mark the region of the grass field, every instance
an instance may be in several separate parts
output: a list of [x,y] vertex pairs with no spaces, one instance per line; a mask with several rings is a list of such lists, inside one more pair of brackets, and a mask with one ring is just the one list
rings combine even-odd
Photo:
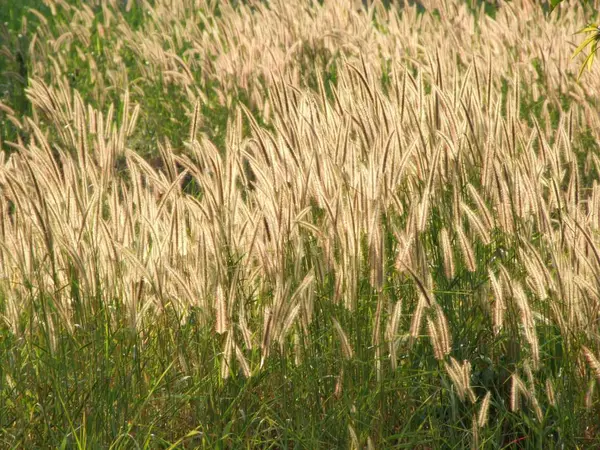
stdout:
[[0,448],[221,449],[549,449],[600,448],[600,112],[597,68],[576,79],[583,56],[571,57],[581,39],[573,33],[596,18],[596,2],[566,1],[550,15],[546,4],[531,0],[488,2],[469,0],[373,1],[199,0],[4,0],[0,13]]

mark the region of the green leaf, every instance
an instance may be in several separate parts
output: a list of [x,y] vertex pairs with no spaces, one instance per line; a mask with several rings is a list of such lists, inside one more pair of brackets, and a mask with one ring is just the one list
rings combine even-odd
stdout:
[[596,40],[596,36],[592,35],[582,42],[573,53],[572,59],[574,58],[586,48],[593,42]]
[[590,71],[592,66],[600,39],[600,29],[596,23],[588,25],[574,34],[589,33],[585,40],[583,40],[575,50],[572,56],[572,60],[587,48],[590,47],[590,53],[586,57],[580,68],[577,79],[581,77],[586,68]]

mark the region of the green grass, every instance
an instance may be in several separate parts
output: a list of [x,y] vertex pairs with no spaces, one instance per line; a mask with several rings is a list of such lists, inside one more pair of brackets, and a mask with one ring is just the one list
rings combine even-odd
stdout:
[[[119,302],[102,296],[85,298],[74,275],[68,288],[74,301],[75,333],[65,329],[49,295],[33,295],[23,307],[23,321],[38,320],[43,324],[39,331],[19,340],[3,326],[0,345],[0,446],[22,449],[44,444],[73,448],[167,448],[175,444],[183,448],[344,448],[349,440],[348,425],[352,426],[363,445],[370,439],[376,448],[471,448],[470,421],[477,408],[459,401],[445,371],[434,358],[428,339],[420,339],[412,348],[400,343],[398,369],[392,370],[384,357],[380,379],[375,369],[376,354],[370,343],[378,295],[389,301],[414,298],[414,287],[395,272],[392,261],[387,262],[389,276],[380,294],[371,290],[366,272],[360,282],[358,311],[353,314],[327,300],[333,296],[333,280],[324,279],[318,286],[314,320],[307,335],[302,364],[296,365],[284,346],[272,354],[264,368],[246,379],[235,364],[227,381],[220,378],[220,356],[223,340],[210,329],[198,326],[198,310],[192,310],[187,317],[179,317],[169,306],[160,318],[133,331]],[[423,237],[423,244],[434,257],[434,295],[449,318],[455,357],[474,361],[472,382],[478,395],[492,391],[491,426],[481,431],[481,448],[562,448],[578,442],[582,428],[595,422],[592,415],[582,415],[575,405],[581,404],[582,390],[572,383],[575,370],[561,354],[568,352],[556,328],[540,329],[542,359],[557,363],[545,365],[538,380],[551,379],[560,395],[557,406],[544,405],[544,421],[538,424],[527,409],[515,414],[508,409],[508,377],[518,366],[523,348],[511,340],[509,333],[494,337],[486,315],[482,313],[479,285],[485,280],[484,272],[468,273],[459,264],[456,278],[447,280],[440,269],[436,238],[437,230],[435,223]],[[344,359],[329,318],[340,320],[356,353],[353,361]],[[498,235],[492,245],[509,247],[506,258],[511,259],[510,243]],[[478,247],[478,258],[490,257],[494,249]],[[255,350],[250,357],[251,367],[257,368],[261,355]],[[48,326],[54,326],[55,342],[50,342]],[[387,246],[396,245],[390,233]]]
[[[75,304],[75,333],[65,330],[49,296],[35,295],[23,308],[24,321],[36,318],[44,324],[38,332],[19,339],[2,327],[0,345],[0,445],[6,448],[29,448],[40,445],[60,445],[65,448],[167,448],[176,443],[183,448],[343,448],[348,444],[348,425],[352,426],[363,445],[369,437],[377,448],[470,448],[470,420],[476,409],[458,400],[446,373],[435,359],[427,339],[419,340],[412,349],[401,343],[398,369],[391,370],[386,357],[382,361],[381,378],[377,379],[371,337],[378,294],[390,299],[410,298],[410,287],[388,279],[381,295],[373,292],[365,279],[360,282],[359,309],[355,315],[324,300],[332,296],[331,283],[324,282],[318,289],[314,322],[309,331],[302,364],[296,365],[284,347],[274,352],[261,371],[246,379],[235,364],[227,380],[221,380],[219,355],[223,342],[212,330],[198,326],[197,311],[178,318],[172,310],[134,332],[122,318],[126,316],[119,303],[102,297],[86,298],[79,294],[75,277],[70,287]],[[492,391],[491,425],[481,435],[482,448],[561,448],[577,442],[582,426],[593,423],[593,416],[584,416],[573,406],[579,404],[582,391],[570,383],[570,368],[559,354],[567,352],[555,328],[540,331],[543,359],[557,362],[544,367],[542,376],[551,378],[560,397],[557,407],[547,407],[543,423],[537,423],[527,411],[514,414],[507,409],[508,378],[519,358],[510,351],[510,337],[492,337],[491,324],[482,322],[475,286],[481,281],[481,275],[468,276],[460,272],[456,280],[436,279],[436,298],[449,317],[456,357],[474,361],[472,381],[478,395]],[[357,357],[344,361],[329,318],[338,317],[349,336]],[[260,355],[256,350],[250,357],[253,368],[258,366]],[[56,342],[50,342],[48,324],[53,324]]]

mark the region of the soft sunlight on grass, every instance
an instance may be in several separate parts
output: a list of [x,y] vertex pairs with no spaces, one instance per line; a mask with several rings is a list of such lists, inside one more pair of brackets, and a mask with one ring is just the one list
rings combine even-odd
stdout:
[[528,0],[492,3],[460,0],[430,0],[417,2],[305,1],[125,0],[31,0],[0,9],[0,352],[0,448],[368,448],[594,448],[600,445],[598,383],[600,379],[600,157],[597,95],[600,81],[592,72],[579,73],[575,32],[595,17],[591,7],[566,1],[549,16],[547,5]]

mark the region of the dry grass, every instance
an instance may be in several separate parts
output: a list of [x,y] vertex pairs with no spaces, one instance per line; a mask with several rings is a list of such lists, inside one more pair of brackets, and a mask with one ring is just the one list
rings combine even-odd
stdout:
[[[553,378],[559,376],[550,335],[568,352],[582,352],[589,366],[581,383],[598,376],[600,297],[600,156],[595,149],[577,147],[577,136],[588,132],[596,145],[600,128],[596,104],[600,80],[589,73],[576,82],[577,64],[569,60],[575,44],[572,35],[586,20],[586,10],[573,1],[548,18],[534,1],[520,0],[501,4],[494,17],[470,11],[466,1],[421,1],[426,13],[413,6],[386,9],[378,1],[365,10],[359,2],[257,2],[234,5],[203,0],[128,2],[125,10],[115,0],[74,7],[60,0],[45,2],[66,19],[38,28],[29,46],[31,116],[19,117],[5,104],[1,109],[29,138],[1,144],[6,152],[0,154],[0,291],[3,299],[2,320],[14,336],[25,339],[40,327],[48,334],[51,352],[59,349],[59,329],[72,333],[89,324],[77,322],[81,309],[96,315],[94,297],[113,305],[106,320],[120,322],[124,313],[131,330],[144,334],[164,314],[184,323],[192,311],[199,311],[200,325],[221,336],[220,375],[226,379],[239,371],[248,378],[260,372],[276,346],[300,365],[313,344],[316,311],[327,301],[344,316],[329,318],[344,359],[368,354],[379,375],[410,363],[411,347],[423,339],[422,324],[425,318],[433,354],[443,364],[459,400],[477,403],[469,360],[478,352],[464,353],[457,343],[464,342],[468,315],[479,315],[479,338],[496,358],[505,355],[512,365],[511,410],[517,413],[526,399],[539,423],[545,418],[533,385],[546,386],[549,406],[557,403]],[[132,149],[140,147],[139,123],[147,120],[141,98],[158,79],[162,82],[164,107],[185,137],[178,143],[159,138],[153,151],[161,160],[151,164]],[[223,149],[207,136],[203,106],[215,104],[230,108]],[[75,57],[92,86],[84,99],[63,69]],[[353,317],[364,313],[365,295],[377,299],[366,319],[372,337],[359,340]],[[489,424],[490,391],[473,413],[473,433]],[[45,297],[52,312],[23,317],[23,310]],[[168,89],[177,89],[188,116],[177,116]],[[144,20],[138,28],[126,21],[127,7],[140,10]],[[362,438],[348,422],[351,446],[358,449]],[[178,361],[184,371],[193,371],[198,361]],[[248,96],[247,106],[234,103],[239,91]],[[516,368],[528,370],[529,384],[521,380]],[[336,84],[324,79],[335,66]],[[191,179],[198,192],[187,190]]]

